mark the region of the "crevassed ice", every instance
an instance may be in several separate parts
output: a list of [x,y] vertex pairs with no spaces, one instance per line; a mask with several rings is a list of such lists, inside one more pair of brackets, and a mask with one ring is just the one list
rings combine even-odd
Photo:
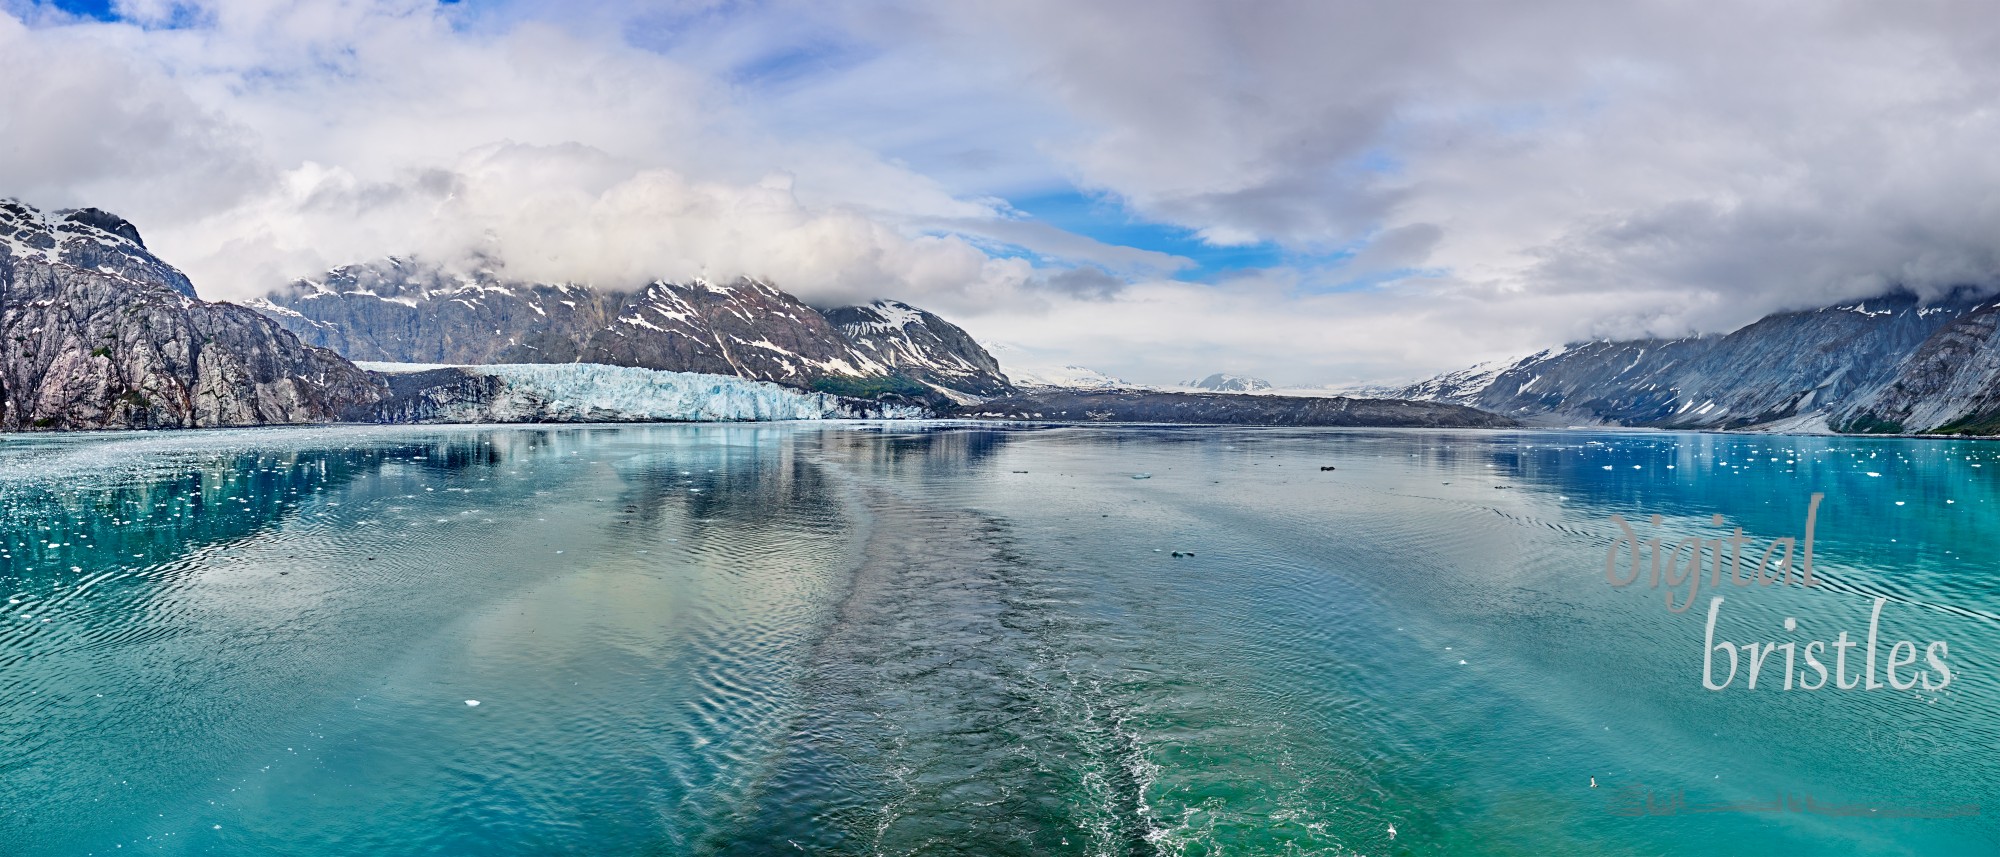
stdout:
[[[505,364],[461,366],[464,371],[501,378],[506,383],[512,404],[546,418],[588,420],[756,421],[837,419],[852,415],[839,396],[801,391],[770,383],[727,376],[581,363],[571,364]],[[433,364],[357,363],[374,372],[405,372],[441,368]],[[892,418],[918,418],[925,415],[919,407],[885,406],[882,415]],[[507,417],[508,403],[495,402],[496,417]]]

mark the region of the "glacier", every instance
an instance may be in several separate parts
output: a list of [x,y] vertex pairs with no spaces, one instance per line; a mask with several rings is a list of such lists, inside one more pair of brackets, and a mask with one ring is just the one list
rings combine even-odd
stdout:
[[858,400],[822,393],[801,391],[772,383],[727,376],[586,363],[462,365],[359,362],[360,368],[389,375],[403,375],[447,369],[497,380],[499,388],[486,397],[443,403],[427,422],[529,422],[693,421],[698,422],[852,419],[921,419],[930,415],[920,406]]

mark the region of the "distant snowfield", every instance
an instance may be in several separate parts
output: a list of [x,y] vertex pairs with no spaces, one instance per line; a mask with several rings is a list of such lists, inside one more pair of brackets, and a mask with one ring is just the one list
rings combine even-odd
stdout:
[[[1029,349],[1002,342],[981,342],[982,346],[999,362],[1002,372],[1018,387],[1101,391],[1121,390],[1151,392],[1214,393],[1218,391],[1197,386],[1197,382],[1170,384],[1144,384],[1131,382],[1098,370],[1074,364],[1060,365],[1051,360],[1041,359]],[[1347,383],[1318,386],[1271,386],[1257,389],[1225,391],[1229,394],[1321,398],[1344,397],[1370,399],[1391,398],[1404,384],[1370,383]]]
[[[506,387],[493,401],[476,405],[476,412],[452,413],[445,416],[463,420],[600,422],[611,421],[753,421],[842,419],[862,416],[847,399],[827,394],[801,391],[772,383],[727,376],[592,364],[507,364],[452,366],[433,364],[361,362],[362,368],[390,375],[449,368],[501,379]],[[866,416],[899,419],[927,417],[921,407],[879,404]]]
[[1147,389],[1144,387],[1087,367],[1075,365],[1062,365],[1055,361],[1043,359],[1029,349],[1003,342],[981,342],[981,346],[998,361],[1003,374],[1016,386],[1106,390],[1117,389]]

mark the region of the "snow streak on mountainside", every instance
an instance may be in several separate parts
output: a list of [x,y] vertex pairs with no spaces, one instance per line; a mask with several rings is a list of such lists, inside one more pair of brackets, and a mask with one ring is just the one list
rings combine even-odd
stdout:
[[1491,361],[1460,370],[1449,372],[1418,382],[1407,387],[1375,389],[1368,391],[1385,397],[1470,404],[1475,401],[1503,374],[1523,365],[1547,360],[1565,351],[1565,347],[1543,351],[1528,357],[1505,361]]
[[1929,304],[1905,293],[1820,309],[1774,314],[1724,336],[1588,342],[1507,363],[1491,364],[1438,376],[1394,392],[1397,397],[1461,403],[1541,423],[1578,423],[1685,428],[1741,428],[1774,424],[1798,427],[1825,425],[1840,431],[1931,431],[1993,413],[2000,404],[1989,392],[2000,377],[2000,344],[1993,336],[1993,308],[1964,289]]
[[347,409],[371,404],[387,394],[383,384],[332,352],[310,346],[260,314],[236,305],[199,301],[187,277],[149,252],[132,224],[96,208],[47,214],[16,201],[0,200],[0,430],[203,427],[332,421]]
[[785,292],[760,281],[744,279],[725,285],[698,279],[686,285],[656,281],[628,302],[611,325],[593,335],[583,352],[585,362],[731,375],[803,386],[829,376],[876,377],[887,374],[889,368],[856,353],[820,314]]
[[[254,305],[307,340],[342,350],[357,359],[449,364],[582,362],[729,375],[802,387],[868,387],[855,380],[903,378],[906,384],[926,384],[964,396],[991,396],[1011,389],[995,362],[961,330],[932,314],[892,302],[820,312],[771,284],[748,278],[722,284],[701,279],[686,283],[655,282],[635,292],[503,280],[490,270],[463,274],[421,262],[395,259],[339,268],[316,280],[301,280]],[[890,316],[909,321],[890,330]],[[830,317],[859,332],[843,332]]]

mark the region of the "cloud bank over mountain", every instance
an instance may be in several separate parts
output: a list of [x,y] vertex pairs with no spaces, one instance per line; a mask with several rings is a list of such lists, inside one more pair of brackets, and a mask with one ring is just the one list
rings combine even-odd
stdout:
[[83,16],[51,4],[0,3],[0,191],[46,207],[94,205],[123,213],[211,296],[242,297],[331,265],[397,253],[504,267],[512,276],[619,283],[658,277],[757,275],[827,304],[894,296],[949,313],[977,334],[1141,381],[1164,382],[1234,365],[1281,384],[1382,379],[1460,365],[1575,338],[1724,330],[1773,311],[1906,288],[1999,283],[2000,19],[1974,3],[1747,3],[1695,13],[1675,3],[1418,4],[1133,2],[436,4],[414,0],[132,0]]

